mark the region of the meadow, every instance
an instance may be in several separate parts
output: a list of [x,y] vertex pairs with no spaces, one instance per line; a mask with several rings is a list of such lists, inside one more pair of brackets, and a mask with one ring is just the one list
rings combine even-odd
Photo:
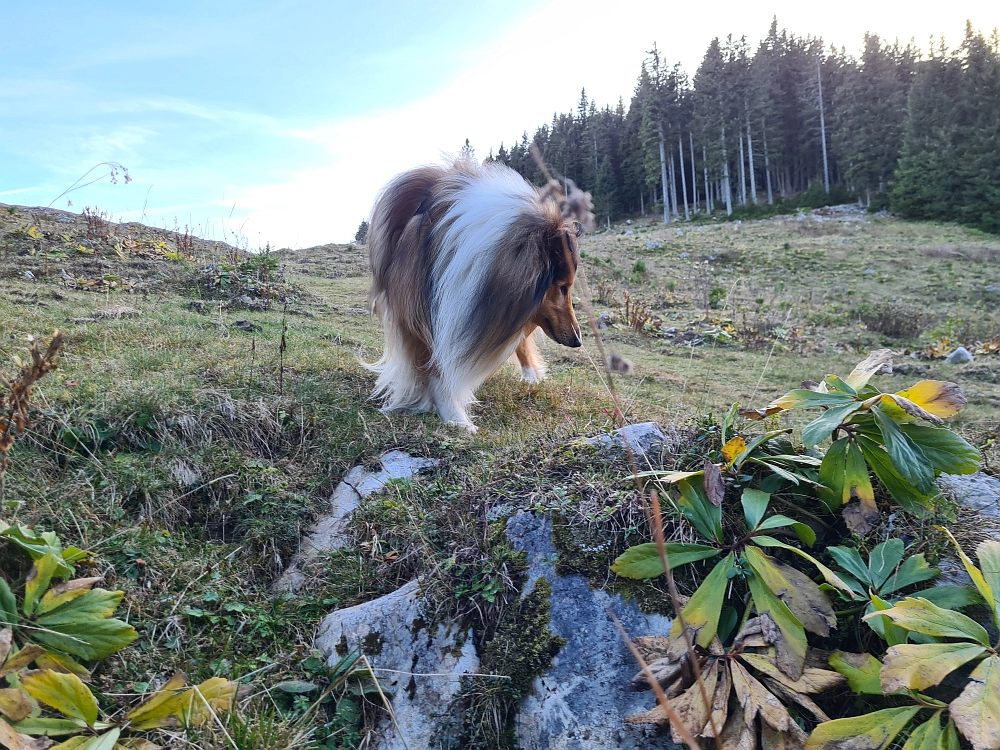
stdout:
[[[955,225],[908,222],[843,206],[752,221],[674,223],[637,218],[582,237],[578,312],[584,325],[584,346],[576,351],[541,342],[551,377],[540,385],[523,384],[509,366],[484,385],[472,416],[481,429],[473,438],[429,415],[383,414],[367,399],[375,379],[360,363],[378,359],[382,332],[367,312],[366,249],[352,244],[257,253],[141,225],[0,204],[0,373],[11,379],[31,337],[46,339],[58,328],[66,337],[58,370],[39,383],[31,410],[32,426],[12,449],[2,497],[3,520],[55,530],[63,540],[95,553],[89,568],[126,594],[120,610],[141,634],[136,645],[108,659],[96,670],[94,686],[108,703],[124,705],[179,668],[196,680],[219,674],[248,678],[239,720],[251,727],[245,747],[297,746],[292,738],[312,730],[318,747],[352,747],[364,721],[308,709],[308,702],[269,689],[283,679],[325,679],[312,656],[313,629],[325,613],[385,594],[418,574],[433,573],[438,609],[495,630],[518,587],[518,558],[491,529],[489,509],[503,503],[564,513],[567,526],[586,524],[588,510],[567,511],[568,498],[584,497],[623,533],[641,520],[622,465],[583,465],[561,447],[618,425],[583,303],[590,299],[606,347],[632,362],[631,374],[615,376],[624,420],[667,423],[681,437],[678,465],[734,402],[759,408],[804,380],[846,373],[872,349],[886,346],[897,352],[895,372],[875,384],[896,391],[924,377],[955,381],[970,401],[953,425],[983,452],[987,471],[1000,469],[1000,238]],[[362,505],[352,525],[357,548],[335,553],[309,571],[309,585],[297,594],[276,594],[270,589],[346,470],[395,448],[443,461],[432,478],[396,484],[389,496]],[[951,366],[941,357],[960,344],[975,353],[975,362]],[[199,746],[227,746],[207,728]],[[587,564],[606,572],[609,553]]]

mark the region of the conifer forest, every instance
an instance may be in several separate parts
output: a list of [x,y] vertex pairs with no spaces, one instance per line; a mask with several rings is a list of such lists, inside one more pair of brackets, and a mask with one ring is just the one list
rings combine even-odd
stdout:
[[887,208],[905,218],[955,221],[990,232],[1000,232],[1000,36],[995,29],[987,36],[969,23],[958,47],[933,39],[928,50],[866,34],[859,54],[824,46],[822,38],[798,35],[779,27],[776,18],[754,51],[745,37],[712,40],[692,78],[654,45],[643,64],[630,102],[599,108],[583,90],[575,111],[557,114],[529,138],[527,130],[512,146],[502,145],[487,158],[506,164],[537,184],[544,179],[529,150],[533,142],[552,171],[591,192],[600,223],[627,215],[661,213],[667,223],[719,211],[735,217],[758,218],[796,206],[819,206],[856,200],[874,210]]

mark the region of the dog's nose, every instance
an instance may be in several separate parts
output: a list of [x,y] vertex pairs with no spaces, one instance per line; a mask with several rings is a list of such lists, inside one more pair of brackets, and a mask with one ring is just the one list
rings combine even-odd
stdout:
[[574,334],[574,341],[569,346],[573,348],[577,348],[582,346],[582,336],[580,328],[575,328],[573,332]]

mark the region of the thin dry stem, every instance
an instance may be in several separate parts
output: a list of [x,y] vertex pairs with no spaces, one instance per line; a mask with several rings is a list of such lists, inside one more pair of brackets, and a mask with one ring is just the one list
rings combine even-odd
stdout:
[[[628,439],[624,439],[627,457],[635,479],[636,490],[643,501],[647,521],[653,532],[663,564],[671,602],[685,639],[689,660],[693,667],[705,707],[711,717],[712,705],[705,686],[692,640],[684,621],[678,592],[673,577],[664,542],[659,502],[654,490],[647,499],[644,491],[635,454]],[[563,197],[560,183],[552,178],[537,147],[533,143],[530,148],[533,158],[547,180],[547,185],[543,194],[547,197],[555,197],[562,208],[564,217],[574,217],[587,227],[586,222],[574,215],[574,211],[583,211],[583,219],[587,216],[590,194],[573,195],[581,192],[574,186],[569,190],[570,198]],[[592,305],[588,294],[582,294],[580,298],[598,351],[605,368],[606,382],[618,423],[622,428],[627,424],[616,389],[609,358],[607,357]],[[617,619],[612,615],[629,648],[647,673],[647,678],[678,731],[690,745],[693,750],[699,746],[671,707],[659,686]],[[719,738],[720,732],[711,718],[714,737]]]

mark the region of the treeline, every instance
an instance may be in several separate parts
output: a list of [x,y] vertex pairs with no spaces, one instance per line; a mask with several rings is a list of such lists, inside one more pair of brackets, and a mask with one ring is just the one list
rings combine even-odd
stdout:
[[887,207],[907,217],[961,221],[994,233],[1000,230],[1000,38],[995,30],[988,39],[968,25],[962,45],[951,51],[941,42],[926,56],[911,43],[904,47],[867,33],[860,57],[824,47],[821,38],[800,37],[780,28],[774,19],[767,35],[753,51],[745,39],[712,40],[693,79],[677,65],[670,66],[655,46],[642,66],[631,102],[601,109],[583,91],[575,112],[554,115],[552,121],[508,148],[503,145],[487,159],[503,162],[537,184],[543,178],[529,151],[534,142],[551,169],[592,192],[599,221],[660,210],[667,222],[715,211],[764,216],[794,198],[796,205],[816,205],[858,199],[875,208]]

